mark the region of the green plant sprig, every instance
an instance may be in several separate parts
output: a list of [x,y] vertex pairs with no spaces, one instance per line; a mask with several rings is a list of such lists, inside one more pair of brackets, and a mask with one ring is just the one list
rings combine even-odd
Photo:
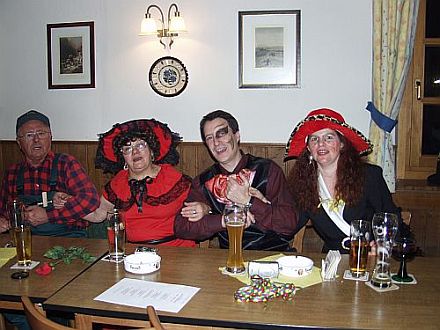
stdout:
[[67,249],[61,246],[55,246],[48,250],[44,253],[44,257],[51,259],[57,260],[59,261],[53,264],[56,264],[62,261],[66,264],[71,264],[74,259],[79,259],[83,261],[83,263],[90,263],[96,260],[96,257],[92,256],[86,249],[82,247],[72,246]]

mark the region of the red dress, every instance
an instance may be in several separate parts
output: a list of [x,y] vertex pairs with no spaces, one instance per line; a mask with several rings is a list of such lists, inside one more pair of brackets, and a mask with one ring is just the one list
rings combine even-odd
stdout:
[[[188,177],[184,176],[171,165],[167,164],[161,164],[161,169],[158,174],[157,177],[146,183],[146,191],[142,199],[142,211],[140,212],[130,190],[128,171],[122,170],[109,182],[103,192],[103,196],[118,208],[120,208],[120,213],[125,221],[127,240],[131,242],[139,242],[160,239],[174,235],[174,222],[175,216],[179,213],[182,206],[188,195],[191,181]],[[175,239],[160,245],[194,247],[196,242],[189,240]]]

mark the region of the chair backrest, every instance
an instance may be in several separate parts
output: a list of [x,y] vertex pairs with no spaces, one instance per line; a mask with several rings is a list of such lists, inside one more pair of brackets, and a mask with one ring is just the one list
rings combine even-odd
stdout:
[[307,228],[312,226],[312,224],[310,220],[309,220],[306,225],[303,226],[295,235],[291,243],[291,247],[295,248],[298,253],[302,253],[303,251],[303,242],[305,234],[305,232]]
[[402,219],[405,224],[409,226],[410,224],[412,215],[410,211],[402,211],[401,214]]
[[64,326],[52,321],[49,319],[39,311],[27,296],[20,297],[21,298],[24,311],[29,324],[33,330],[71,330],[72,328]]
[[147,312],[149,319],[150,325],[155,328],[153,329],[160,330],[167,330],[162,325],[155,310],[153,306],[149,305],[148,307],[147,305]]

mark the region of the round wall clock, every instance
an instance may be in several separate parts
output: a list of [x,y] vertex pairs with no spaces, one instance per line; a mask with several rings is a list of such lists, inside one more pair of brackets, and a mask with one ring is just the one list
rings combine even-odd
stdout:
[[152,65],[149,72],[149,82],[153,90],[161,96],[170,97],[176,96],[183,92],[187,85],[188,81],[188,74],[187,70],[182,62],[176,58],[168,56],[157,59]]

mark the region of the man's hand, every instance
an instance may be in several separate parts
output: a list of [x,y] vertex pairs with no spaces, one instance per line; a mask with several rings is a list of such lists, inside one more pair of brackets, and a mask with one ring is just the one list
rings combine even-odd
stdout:
[[66,193],[62,192],[56,192],[53,197],[53,205],[55,209],[61,209],[70,197],[72,197],[72,196]]
[[249,194],[253,197],[260,199],[263,202],[267,204],[271,204],[271,202],[257,189],[253,187],[249,187]]
[[45,209],[41,207],[34,205],[32,206],[27,206],[25,209],[25,218],[32,224],[30,225],[37,226],[46,223],[48,223],[48,217]]
[[207,204],[200,202],[184,202],[184,206],[181,211],[181,215],[186,218],[190,221],[194,222],[198,221],[208,214],[211,209]]
[[245,205],[249,203],[251,198],[249,191],[250,184],[246,176],[241,173],[239,173],[240,180],[238,180],[232,176],[229,176],[227,182],[226,197],[232,202],[239,204]]
[[6,218],[2,217],[0,217],[0,233],[2,233],[8,230],[9,230],[9,222]]

